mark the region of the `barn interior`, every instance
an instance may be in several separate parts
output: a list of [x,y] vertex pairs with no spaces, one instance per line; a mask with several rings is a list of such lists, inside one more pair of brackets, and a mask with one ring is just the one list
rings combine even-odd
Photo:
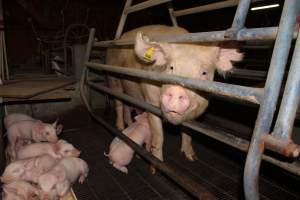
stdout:
[[[88,75],[95,86],[85,90],[86,102],[82,101],[81,81],[86,69],[85,61],[105,64],[107,47],[95,47],[87,54],[91,33],[95,30],[94,41],[109,41],[114,40],[126,2],[132,2],[127,0],[107,1],[85,0],[1,0],[2,6],[0,10],[2,17],[0,35],[0,119],[0,171],[2,175],[7,163],[5,149],[8,144],[3,120],[6,115],[14,113],[24,113],[45,122],[54,122],[57,118],[64,127],[59,137],[69,142],[81,151],[80,158],[86,161],[89,167],[89,174],[83,184],[75,183],[72,187],[72,199],[86,200],[119,199],[137,200],[156,199],[188,200],[195,199],[249,200],[256,199],[254,194],[246,197],[244,172],[248,149],[257,125],[258,115],[262,106],[252,101],[209,93],[209,105],[204,114],[188,124],[180,125],[173,125],[164,120],[164,141],[163,150],[165,167],[161,162],[140,150],[136,150],[140,156],[134,156],[132,161],[128,166],[129,173],[126,175],[112,167],[104,153],[108,151],[110,143],[118,132],[115,127],[115,114],[113,96],[103,92],[103,87],[107,87],[107,70],[91,70]],[[177,24],[192,33],[224,31],[231,28],[236,14],[238,2],[244,3],[249,0],[191,0],[179,1],[133,0],[131,5],[138,5],[144,2],[157,2],[155,6],[129,13],[124,24],[123,33],[141,26],[156,24],[174,25],[169,13],[201,6],[200,12],[176,17]],[[235,45],[244,55],[243,61],[234,63],[234,70],[226,75],[215,73],[215,82],[263,89],[266,85],[268,74],[276,49],[275,38],[260,39],[228,40],[222,45]],[[259,198],[265,200],[300,200],[300,160],[298,156],[287,156],[270,148],[265,150],[261,164],[258,178]],[[278,27],[280,23],[285,4],[292,4],[293,0],[253,0],[250,6],[244,26],[249,30],[270,27]],[[278,100],[275,104],[274,116],[270,119],[270,134],[274,130],[285,92],[291,88],[285,88],[296,49],[296,36],[291,42],[291,48],[286,47],[287,60],[283,67],[283,81],[272,82],[270,88],[278,86],[280,90]],[[193,139],[193,146],[198,159],[191,163],[180,151],[180,130],[185,130]],[[299,96],[292,112],[290,139],[298,152],[300,143],[300,110],[298,106]],[[151,173],[149,159],[157,167],[156,174]],[[257,10],[251,9],[268,5],[278,5],[272,8]],[[214,6],[226,2],[223,6]]]

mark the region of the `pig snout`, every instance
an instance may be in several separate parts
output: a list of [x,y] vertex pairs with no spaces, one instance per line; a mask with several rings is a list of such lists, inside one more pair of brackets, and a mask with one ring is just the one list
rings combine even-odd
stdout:
[[188,95],[186,91],[183,87],[179,86],[168,86],[163,92],[161,97],[162,107],[163,111],[169,115],[170,115],[171,118],[175,118],[179,115],[185,114],[183,113],[189,108],[190,104],[190,100]]
[[79,157],[81,153],[79,150],[75,149],[72,150],[72,155],[75,157]]

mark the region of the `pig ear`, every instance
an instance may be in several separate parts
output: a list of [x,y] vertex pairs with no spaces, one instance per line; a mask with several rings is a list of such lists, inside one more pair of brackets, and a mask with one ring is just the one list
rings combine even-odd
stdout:
[[59,119],[57,118],[55,122],[52,123],[52,125],[56,130],[57,124]]
[[237,49],[234,49],[220,48],[219,55],[218,59],[216,63],[216,69],[217,69],[219,73],[223,74],[232,70],[233,68],[233,66],[232,61],[237,62],[237,61],[241,61],[243,58],[243,54],[237,51]]
[[166,43],[162,44],[164,43],[151,42],[148,37],[144,36],[143,36],[141,32],[138,32],[136,36],[134,49],[137,56],[140,59],[146,63],[150,64],[154,63],[154,65],[161,66],[163,66],[167,64],[169,60],[168,51],[170,49],[170,45]]
[[65,180],[66,176],[66,172],[64,170],[60,169],[61,170],[56,170],[55,173],[55,175],[59,182],[61,182]]
[[56,126],[56,134],[58,135],[62,132],[63,128],[63,126],[64,125],[60,124]]
[[24,167],[27,171],[28,170],[32,169],[35,165],[35,160],[29,159],[31,160],[29,160],[24,163]]

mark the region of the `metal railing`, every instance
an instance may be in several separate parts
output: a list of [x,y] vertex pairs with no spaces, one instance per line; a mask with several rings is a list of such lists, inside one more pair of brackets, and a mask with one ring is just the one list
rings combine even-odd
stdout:
[[[258,182],[260,165],[262,159],[272,163],[298,175],[300,175],[299,167],[291,163],[286,163],[265,155],[263,155],[265,148],[272,150],[287,156],[296,157],[299,153],[299,147],[291,139],[291,132],[299,100],[300,92],[300,47],[300,39],[297,39],[291,66],[286,84],[284,93],[275,127],[272,135],[270,129],[276,107],[292,39],[297,37],[297,32],[294,32],[297,13],[300,7],[300,1],[292,0],[285,0],[279,27],[256,28],[252,29],[243,28],[251,0],[240,0],[238,6],[231,28],[224,31],[219,31],[199,33],[190,33],[182,35],[153,37],[154,40],[169,42],[211,42],[229,40],[276,40],[265,87],[261,89],[202,80],[198,80],[176,76],[134,69],[124,68],[102,64],[93,63],[89,62],[89,57],[92,47],[105,47],[123,45],[132,45],[134,40],[119,40],[128,13],[159,4],[158,2],[165,3],[171,1],[159,1],[151,0],[131,7],[131,0],[127,0],[118,28],[115,40],[98,42],[94,42],[94,29],[91,30],[90,36],[85,57],[86,65],[81,84],[81,93],[84,99],[85,92],[84,87],[85,85],[92,88],[133,104],[159,116],[161,115],[160,109],[149,104],[138,101],[132,97],[124,94],[117,93],[107,88],[95,84],[87,78],[89,70],[108,71],[134,77],[175,84],[183,85],[185,87],[203,91],[260,105],[259,111],[251,142],[233,136],[229,134],[215,131],[208,127],[202,126],[196,122],[184,122],[182,125],[198,131],[206,135],[243,151],[248,151],[244,174],[244,189],[246,200],[259,200]],[[169,10],[173,17],[179,16],[196,12],[196,10],[201,11],[211,10],[214,8],[219,9],[223,6],[225,7],[232,6],[237,1],[226,1],[222,6],[214,4],[208,5],[203,10],[198,8],[188,12]],[[203,191],[199,185],[200,189],[196,191],[192,189],[190,184],[183,180],[177,179],[176,173],[166,173],[198,198]],[[97,120],[106,127],[114,132],[130,146],[143,156],[147,157],[139,146],[132,144],[133,143],[112,128],[103,123],[103,120]],[[89,110],[92,112],[86,100],[85,101]],[[172,19],[174,26],[176,21]],[[151,159],[147,159],[151,162],[155,164]],[[159,164],[159,168],[165,168]]]

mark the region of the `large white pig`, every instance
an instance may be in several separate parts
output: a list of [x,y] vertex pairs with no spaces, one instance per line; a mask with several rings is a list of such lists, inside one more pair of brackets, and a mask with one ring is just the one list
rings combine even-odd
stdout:
[[[114,168],[115,168],[126,174],[128,173],[128,170],[126,166],[130,163],[132,159],[134,154],[134,150],[120,139],[116,137],[116,139],[115,137],[110,145],[109,152],[108,154],[104,153],[105,156],[109,157],[110,161],[110,164],[112,164]],[[145,143],[146,150],[150,152],[151,146],[151,138],[152,138],[148,121],[147,115],[148,114],[144,113],[143,114],[136,116],[135,119],[136,121],[130,125],[130,126],[123,130],[123,133],[136,143],[141,146]]]
[[[135,44],[134,48],[126,47],[119,48],[115,47],[108,49],[106,64],[115,65],[140,69],[151,70],[163,73],[202,80],[213,80],[215,70],[221,73],[225,73],[233,68],[232,61],[240,61],[243,56],[235,49],[229,49],[220,47],[215,44],[195,44],[158,42],[152,41],[146,36],[163,35],[178,35],[188,33],[185,29],[178,27],[172,27],[161,25],[154,25],[137,28],[122,35],[121,39],[135,39]],[[182,87],[177,85],[163,84],[147,80],[136,81],[136,79],[126,80],[121,80],[115,77],[110,77],[109,80],[110,87],[117,91],[126,93],[139,99],[161,108],[164,117],[170,122],[174,124],[179,124],[185,121],[196,118],[204,112],[208,105],[208,99],[200,92]],[[153,114],[148,114],[151,131],[153,135],[152,142],[152,154],[163,161],[162,149],[163,141],[163,132],[161,119]],[[183,132],[181,150],[189,160],[195,160],[196,156],[192,146],[192,138]],[[122,125],[123,115],[123,103],[116,100],[117,126]],[[122,129],[122,127],[117,128]]]

